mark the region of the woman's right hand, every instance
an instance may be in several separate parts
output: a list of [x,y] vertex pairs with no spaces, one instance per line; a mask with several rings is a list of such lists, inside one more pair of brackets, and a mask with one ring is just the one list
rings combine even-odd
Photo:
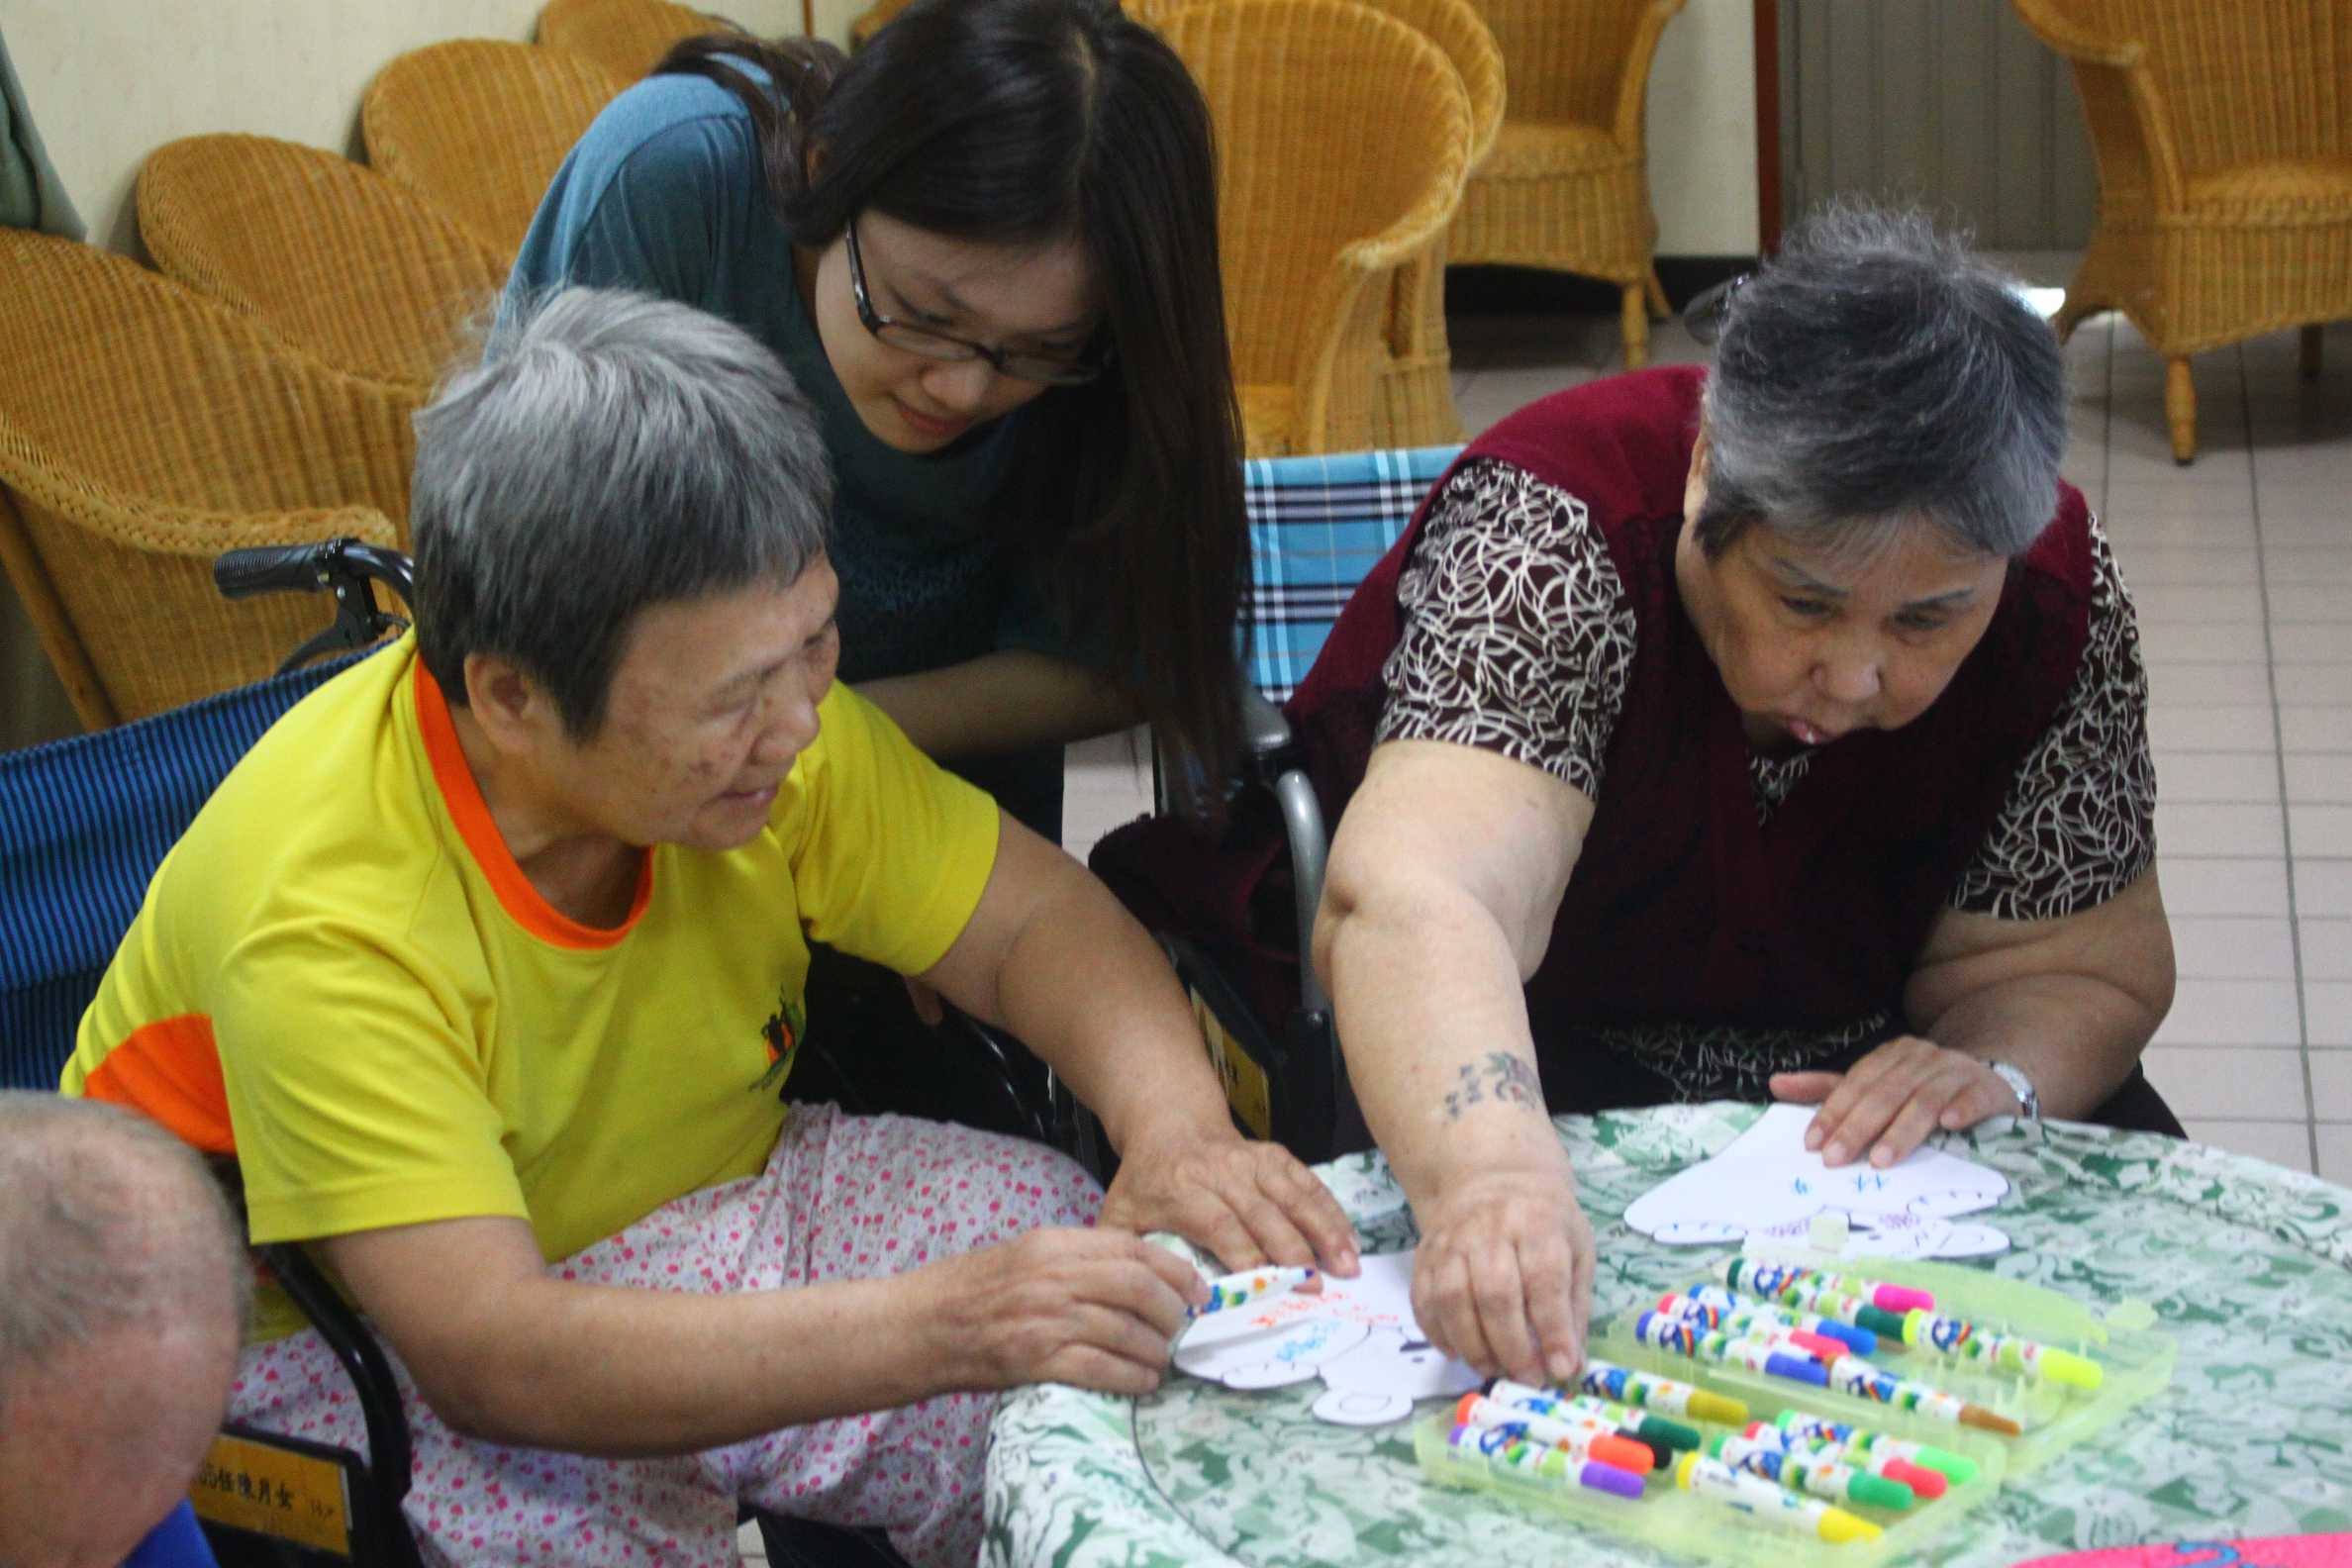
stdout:
[[1484,1168],[1449,1182],[1423,1215],[1411,1294],[1417,1319],[1432,1344],[1486,1375],[1500,1374],[1530,1385],[1568,1385],[1581,1370],[1593,1295],[1594,1235],[1564,1163],[1554,1166]]
[[1036,1382],[1063,1383],[1113,1395],[1140,1396],[1156,1389],[1169,1362],[1172,1343],[1187,1323],[1186,1308],[1207,1301],[1208,1289],[1198,1269],[1167,1249],[1119,1228],[1049,1227],[929,1265],[905,1277],[922,1285],[916,1338],[954,1390],[1006,1389]]

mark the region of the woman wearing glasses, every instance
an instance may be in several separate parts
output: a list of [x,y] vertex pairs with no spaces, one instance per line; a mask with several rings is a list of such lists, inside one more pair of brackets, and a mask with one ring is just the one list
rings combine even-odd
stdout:
[[1147,720],[1205,777],[1223,777],[1235,743],[1232,637],[1247,550],[1220,278],[1208,110],[1176,55],[1107,0],[918,0],[852,59],[811,39],[768,45],[730,35],[689,41],[602,114],[556,175],[519,256],[509,293],[571,282],[642,289],[702,306],[747,327],[779,353],[819,411],[838,486],[832,550],[841,584],[842,675],[893,716],[921,747],[986,788],[1032,829],[1059,838],[1062,742]]

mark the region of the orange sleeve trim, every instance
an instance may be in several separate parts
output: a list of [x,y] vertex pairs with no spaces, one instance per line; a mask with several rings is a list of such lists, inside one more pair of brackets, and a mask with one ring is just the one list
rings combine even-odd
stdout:
[[236,1147],[216,1041],[209,1017],[190,1014],[158,1021],[141,1027],[112,1048],[85,1078],[82,1092],[87,1098],[109,1102],[143,1113],[202,1152],[233,1156]]
[[466,761],[443,694],[420,658],[412,664],[417,718],[427,757],[454,826],[507,914],[530,933],[553,945],[579,949],[608,949],[626,938],[647,908],[652,888],[652,854],[640,850],[640,871],[631,908],[620,925],[606,930],[578,923],[549,904],[537,890],[509,851]]

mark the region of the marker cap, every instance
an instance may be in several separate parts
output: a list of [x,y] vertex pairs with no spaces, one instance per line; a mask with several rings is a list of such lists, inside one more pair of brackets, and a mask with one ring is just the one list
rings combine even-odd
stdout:
[[1895,1459],[1885,1462],[1885,1475],[1908,1485],[1917,1497],[1933,1500],[1944,1496],[1948,1488],[1947,1478],[1941,1473],[1904,1459]]
[[1878,1524],[1831,1506],[1819,1518],[1816,1528],[1818,1538],[1833,1545],[1878,1539],[1884,1532]]
[[1749,1419],[1749,1410],[1745,1403],[1737,1399],[1702,1390],[1692,1393],[1689,1397],[1685,1414],[1697,1420],[1730,1425],[1742,1423]]
[[1585,1487],[1631,1499],[1639,1499],[1643,1494],[1643,1483],[1639,1476],[1607,1462],[1587,1461],[1577,1472],[1578,1481]]
[[1818,1362],[1806,1357],[1773,1353],[1766,1360],[1764,1369],[1767,1373],[1815,1386],[1825,1386],[1827,1382],[1827,1370]]
[[1933,1310],[1935,1298],[1929,1292],[1892,1284],[1880,1283],[1875,1286],[1870,1295],[1875,1306],[1890,1313],[1900,1314],[1914,1310]]
[[1901,1481],[1881,1476],[1858,1472],[1848,1486],[1849,1501],[1899,1511],[1911,1508],[1916,1500],[1913,1489]]
[[2103,1369],[2097,1362],[2069,1351],[2045,1347],[2039,1359],[2041,1370],[2050,1380],[2085,1390],[2097,1390],[2102,1386],[2104,1379]]

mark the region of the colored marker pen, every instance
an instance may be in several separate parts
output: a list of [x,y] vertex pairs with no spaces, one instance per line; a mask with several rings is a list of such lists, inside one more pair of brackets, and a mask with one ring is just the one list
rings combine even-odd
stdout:
[[1296,1293],[1315,1294],[1323,1289],[1322,1275],[1312,1266],[1272,1266],[1219,1277],[1209,1282],[1210,1296],[1206,1303],[1188,1309],[1188,1318],[1193,1319],[1250,1304],[1274,1295]]
[[1931,1500],[1943,1497],[1948,1489],[1948,1480],[1942,1473],[1891,1453],[1876,1453],[1825,1438],[1798,1436],[1761,1421],[1750,1422],[1742,1434],[1750,1439],[1774,1445],[1794,1454],[1809,1454],[1836,1463],[1849,1465],[1866,1473],[1906,1484],[1916,1497]]
[[1700,1389],[1684,1382],[1588,1358],[1580,1383],[1586,1393],[1625,1404],[1701,1421],[1736,1425],[1748,1419],[1749,1412],[1743,1401]]
[[1836,1339],[1854,1354],[1869,1356],[1878,1349],[1879,1337],[1872,1329],[1810,1311],[1741,1296],[1719,1286],[1702,1284],[1661,1300],[1658,1310],[1680,1314],[1686,1309],[1668,1304],[1677,1303],[1717,1312],[1726,1319],[1760,1317],[1780,1322],[1788,1326]]
[[1453,1415],[1457,1425],[1516,1432],[1529,1440],[1569,1451],[1575,1457],[1596,1459],[1639,1475],[1647,1475],[1657,1464],[1651,1447],[1622,1435],[1606,1423],[1577,1421],[1514,1406],[1474,1392],[1464,1395]]
[[1702,1445],[1702,1435],[1696,1428],[1619,1404],[1588,1395],[1577,1395],[1568,1400],[1569,1409],[1584,1412],[1627,1429],[1642,1441],[1674,1451],[1691,1450]]
[[1448,1434],[1448,1443],[1456,1452],[1480,1456],[1491,1473],[1519,1482],[1562,1488],[1573,1485],[1628,1499],[1638,1499],[1643,1493],[1641,1477],[1602,1461],[1575,1458],[1560,1448],[1548,1447],[1506,1432],[1456,1424]]
[[1651,1454],[1654,1465],[1671,1462],[1675,1449],[1663,1441],[1642,1436],[1632,1425],[1610,1421],[1588,1410],[1578,1409],[1571,1400],[1552,1391],[1515,1384],[1506,1379],[1494,1379],[1487,1386],[1485,1392],[1498,1402],[1514,1409],[1614,1433],[1642,1447]]
[[1828,1382],[1825,1367],[1805,1353],[1793,1353],[1752,1338],[1733,1339],[1723,1333],[1699,1330],[1688,1323],[1654,1313],[1645,1313],[1635,1322],[1634,1336],[1643,1344],[1818,1387]]
[[1856,1357],[1846,1356],[1830,1361],[1827,1367],[1827,1386],[1843,1393],[1940,1420],[2009,1435],[2020,1435],[2022,1428],[2019,1422],[1920,1381],[1898,1377]]
[[1793,1453],[1777,1444],[1723,1433],[1713,1439],[1706,1452],[1739,1470],[1765,1477],[1785,1487],[1837,1501],[1905,1511],[1913,1506],[1916,1496],[1910,1486],[1814,1455]]
[[1777,1422],[1783,1432],[1793,1436],[1826,1438],[1873,1454],[1890,1453],[1943,1474],[1957,1485],[1975,1480],[1978,1470],[1974,1460],[1928,1444],[1900,1438],[1827,1418],[1797,1411],[1783,1411]]
[[2040,1378],[2089,1391],[2103,1386],[2103,1370],[2095,1360],[2018,1336],[1988,1332],[1963,1320],[1915,1310],[1906,1316],[1903,1338],[1908,1344],[1929,1348],[1949,1357],[1968,1360],[2010,1373]]
[[1810,1311],[1872,1330],[1883,1339],[1901,1340],[1903,1318],[1899,1313],[1885,1311],[1860,1296],[1841,1293],[1821,1284],[1808,1271],[1784,1265],[1760,1265],[1749,1259],[1735,1257],[1722,1266],[1721,1274],[1729,1286],[1788,1307]]
[[1684,1456],[1675,1469],[1677,1485],[1693,1494],[1727,1507],[1775,1527],[1808,1534],[1833,1544],[1880,1538],[1883,1532],[1880,1526],[1823,1501],[1802,1497],[1758,1476],[1746,1474],[1715,1459],[1694,1452]]

